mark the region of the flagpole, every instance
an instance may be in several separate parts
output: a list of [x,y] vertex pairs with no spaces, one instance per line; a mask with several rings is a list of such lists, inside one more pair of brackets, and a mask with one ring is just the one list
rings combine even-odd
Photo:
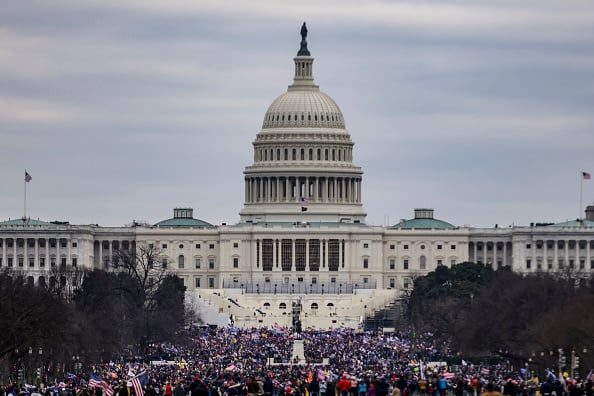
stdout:
[[[24,213],[23,220],[26,220],[26,188],[27,182],[25,177],[24,182]],[[25,170],[25,176],[27,173],[26,168]]]
[[580,176],[580,195],[579,210],[578,214],[579,212],[578,220],[580,220],[581,222],[582,216],[582,204],[583,190],[583,186],[584,174],[585,173],[581,172]]

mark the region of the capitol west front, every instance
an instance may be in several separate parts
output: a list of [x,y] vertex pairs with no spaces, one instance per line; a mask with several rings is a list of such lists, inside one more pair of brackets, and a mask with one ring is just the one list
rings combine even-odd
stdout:
[[79,268],[113,270],[116,252],[136,249],[142,245],[158,247],[164,255],[161,265],[182,278],[203,319],[223,324],[230,319],[240,326],[290,325],[293,305],[298,302],[304,327],[357,326],[363,317],[371,316],[411,290],[414,278],[426,274],[441,265],[450,266],[467,261],[487,264],[497,268],[508,266],[519,273],[552,272],[570,269],[590,276],[594,270],[594,207],[588,207],[585,219],[556,224],[486,229],[456,226],[435,218],[433,209],[415,209],[413,218],[388,227],[367,224],[363,204],[363,170],[353,162],[356,151],[339,106],[314,83],[314,62],[304,37],[294,61],[294,78],[287,90],[272,102],[265,114],[261,129],[253,142],[253,163],[244,169],[244,203],[238,224],[215,226],[195,218],[191,208],[175,208],[173,217],[153,225],[134,224],[126,227],[103,227],[96,225],[75,225],[26,219],[0,221],[0,267],[24,271],[28,282],[52,284],[52,269],[59,265]]

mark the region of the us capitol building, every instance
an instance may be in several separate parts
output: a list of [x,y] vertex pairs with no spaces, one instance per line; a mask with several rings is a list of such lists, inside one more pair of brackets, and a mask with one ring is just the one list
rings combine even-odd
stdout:
[[353,143],[339,106],[313,82],[313,59],[307,47],[307,29],[303,25],[301,46],[294,60],[294,79],[287,91],[274,100],[265,113],[262,126],[253,143],[255,160],[244,171],[245,181],[244,204],[238,224],[213,225],[195,218],[192,208],[175,208],[171,218],[152,225],[134,224],[123,227],[106,227],[21,219],[0,222],[0,269],[11,268],[25,274],[25,281],[51,285],[55,280],[55,267],[114,270],[113,256],[119,251],[135,251],[140,245],[159,248],[163,257],[159,265],[180,276],[188,290],[189,302],[205,322],[224,324],[230,320],[239,326],[291,325],[296,316],[307,327],[357,326],[363,318],[372,317],[412,288],[414,278],[426,274],[441,265],[450,266],[467,261],[487,264],[497,268],[508,266],[518,273],[575,270],[590,276],[594,271],[594,205],[586,208],[585,219],[555,224],[535,224],[502,228],[459,227],[434,217],[434,209],[415,209],[413,217],[388,227],[367,224],[363,203],[363,170],[353,162]]

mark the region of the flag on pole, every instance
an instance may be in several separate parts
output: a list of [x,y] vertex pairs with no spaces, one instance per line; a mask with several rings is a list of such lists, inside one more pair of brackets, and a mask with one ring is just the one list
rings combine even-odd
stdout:
[[308,201],[306,197],[301,197],[301,211],[303,212],[307,211],[307,207]]
[[88,382],[89,387],[94,388],[99,388],[103,390],[106,396],[112,396],[114,392],[113,393],[113,389],[110,384],[93,374],[92,373]]
[[582,171],[582,174],[583,180],[590,180],[591,178],[591,174],[588,172]]
[[146,372],[141,372],[143,373],[139,374],[133,378],[132,377],[131,381],[135,394],[135,396],[144,396],[143,385],[146,385],[147,381],[147,377]]
[[24,179],[27,183],[31,181],[32,179],[31,175],[26,171],[25,172],[25,177]]

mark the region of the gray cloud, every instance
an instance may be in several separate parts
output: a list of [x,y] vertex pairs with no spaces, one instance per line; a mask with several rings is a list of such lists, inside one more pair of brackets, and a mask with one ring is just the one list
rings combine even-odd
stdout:
[[[193,206],[198,217],[213,223],[236,222],[243,203],[243,168],[253,162],[252,145],[267,107],[291,82],[300,23],[308,21],[316,82],[341,106],[355,145],[355,162],[364,169],[364,202],[370,223],[380,224],[410,217],[415,206],[435,207],[437,216],[455,224],[485,226],[561,220],[578,217],[579,171],[594,169],[591,153],[594,143],[591,131],[594,96],[594,6],[588,1],[473,2],[309,1],[288,4],[271,0],[254,2],[182,1],[158,2],[101,0],[85,2],[63,0],[52,2],[5,3],[0,19],[3,55],[0,59],[0,173],[1,219],[22,215],[23,170],[27,168],[34,178],[28,185],[30,216],[118,226],[135,218],[155,222],[171,216],[172,206]],[[584,182],[584,203],[594,200],[594,182]]]

